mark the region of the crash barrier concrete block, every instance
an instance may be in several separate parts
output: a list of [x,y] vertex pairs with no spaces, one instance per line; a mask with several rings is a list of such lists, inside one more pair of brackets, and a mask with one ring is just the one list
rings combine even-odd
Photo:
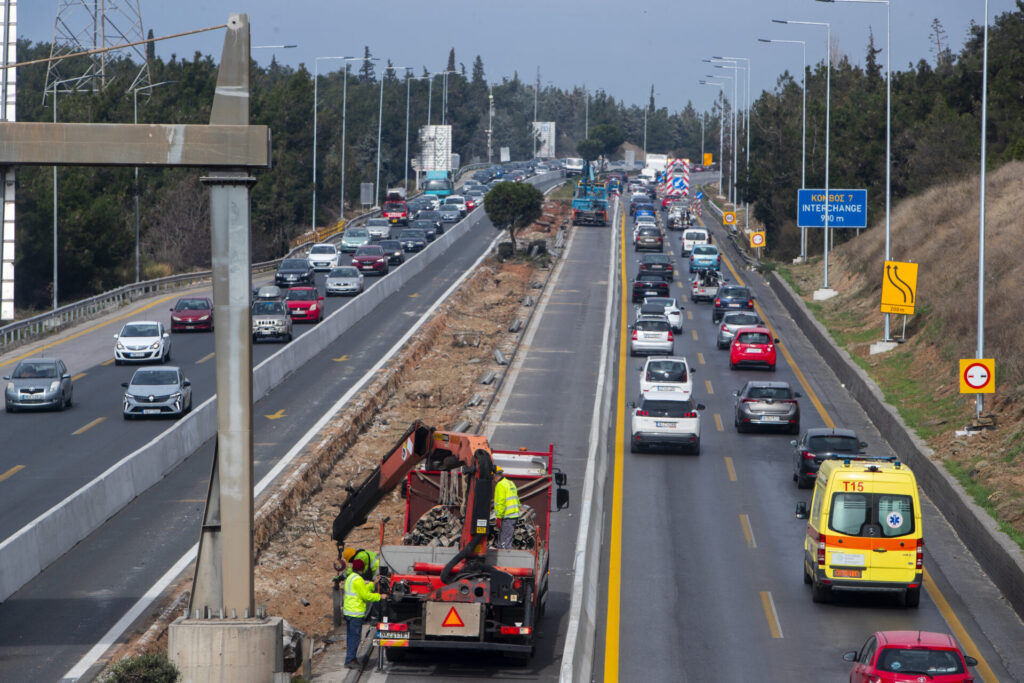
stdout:
[[908,427],[894,407],[885,402],[883,393],[867,373],[855,363],[847,351],[838,347],[827,330],[808,310],[801,299],[777,273],[773,273],[770,286],[798,326],[851,394],[863,408],[884,439],[890,444],[898,457],[913,469],[920,487],[934,503],[984,570],[1020,616],[1024,618],[1024,553],[999,527],[995,520],[971,499],[958,482],[943,466],[933,450]]
[[260,619],[245,618],[227,619],[178,619],[169,626],[168,657],[177,666],[185,682],[214,681],[221,683],[277,683],[284,673],[283,640],[283,621],[279,616]]

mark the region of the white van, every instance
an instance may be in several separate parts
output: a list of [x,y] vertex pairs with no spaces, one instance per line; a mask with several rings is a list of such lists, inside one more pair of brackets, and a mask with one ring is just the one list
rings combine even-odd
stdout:
[[709,235],[706,229],[700,228],[688,228],[683,232],[682,247],[682,255],[689,255],[695,245],[709,243]]
[[564,164],[565,174],[567,177],[572,176],[577,176],[582,175],[584,164],[584,160],[580,158],[566,158]]

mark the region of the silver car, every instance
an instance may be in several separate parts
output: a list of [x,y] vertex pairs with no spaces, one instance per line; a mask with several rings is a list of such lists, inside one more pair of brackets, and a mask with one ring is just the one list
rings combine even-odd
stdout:
[[292,341],[292,319],[287,306],[284,300],[258,300],[253,304],[251,313],[253,342],[271,338],[288,342]]
[[125,390],[123,405],[123,416],[125,420],[151,416],[164,416],[181,417],[192,410],[192,396],[191,383],[183,374],[179,367],[167,366],[160,368],[145,368],[136,370],[130,382],[121,383]]
[[391,225],[389,219],[385,218],[369,218],[365,224],[370,236],[372,242],[390,237]]
[[327,296],[344,295],[358,295],[364,291],[364,277],[358,269],[352,266],[342,266],[331,270],[326,279],[325,284]]
[[438,210],[443,223],[458,223],[461,219],[462,215],[457,205],[442,204]]
[[643,354],[664,354],[671,355],[674,351],[674,339],[669,321],[665,316],[641,316],[633,326],[631,335],[630,352],[631,356]]
[[11,375],[2,377],[7,381],[5,393],[5,410],[9,413],[24,409],[45,408],[60,410],[71,406],[73,388],[71,376],[62,360],[54,358],[35,358],[20,361]]
[[747,432],[756,427],[781,428],[793,434],[798,434],[800,430],[800,408],[797,400],[802,394],[793,391],[787,382],[773,381],[749,381],[739,390],[734,392],[735,399],[734,410],[734,425],[739,433]]
[[737,329],[745,327],[756,327],[764,325],[758,314],[752,312],[740,311],[735,312],[726,312],[718,324],[717,341],[717,348],[721,350],[729,348],[736,333]]

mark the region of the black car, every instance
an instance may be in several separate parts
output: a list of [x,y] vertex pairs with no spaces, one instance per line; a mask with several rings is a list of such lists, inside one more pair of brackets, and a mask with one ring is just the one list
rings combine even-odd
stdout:
[[[434,231],[436,235],[441,235],[444,231],[444,222],[439,211],[431,209],[431,210],[422,211],[418,212],[414,221],[413,222],[421,220],[430,221],[434,226]],[[414,227],[412,222],[409,227]]]
[[648,273],[639,273],[633,283],[632,290],[632,303],[639,303],[643,301],[645,297],[668,297],[670,294],[669,285],[660,274]]
[[791,441],[795,455],[793,478],[799,488],[808,488],[812,486],[822,461],[829,456],[846,456],[859,454],[867,447],[867,443],[859,439],[853,430],[842,428],[824,428],[809,428],[799,440]]
[[718,323],[726,311],[754,311],[754,298],[750,291],[747,287],[735,285],[724,285],[719,288],[712,313],[712,322]]
[[399,240],[390,239],[377,242],[377,246],[381,246],[388,258],[388,262],[389,266],[400,265],[404,262],[404,253],[402,245]]
[[440,232],[438,224],[431,220],[425,219],[415,219],[410,223],[409,228],[419,229],[423,231],[428,242],[432,242]]
[[423,231],[415,228],[407,228],[402,230],[399,236],[399,241],[406,252],[418,252],[425,248],[427,244],[427,240]]
[[663,253],[656,253],[654,254],[644,254],[639,260],[639,272],[644,273],[654,273],[659,275],[669,283],[674,279],[674,268],[671,256]]
[[281,263],[275,275],[275,284],[280,287],[290,287],[300,285],[314,285],[314,271],[306,258],[301,259],[284,259]]

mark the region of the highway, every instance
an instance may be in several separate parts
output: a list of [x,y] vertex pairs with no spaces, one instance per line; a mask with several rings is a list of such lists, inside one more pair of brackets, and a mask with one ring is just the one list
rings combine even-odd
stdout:
[[[596,680],[644,680],[701,681],[845,681],[851,666],[842,660],[843,651],[857,650],[872,632],[889,628],[954,632],[969,654],[982,657],[975,680],[1024,680],[1024,628],[930,502],[924,501],[926,590],[919,609],[901,609],[891,597],[842,597],[832,604],[814,604],[800,576],[805,521],[794,519],[795,502],[810,499],[811,491],[798,490],[793,483],[791,434],[738,434],[733,426],[733,392],[749,379],[787,380],[801,394],[801,429],[832,423],[855,429],[873,454],[888,455],[892,452],[798,330],[756,272],[736,271],[737,257],[730,245],[722,248],[730,262],[727,277],[751,286],[760,309],[782,342],[777,372],[729,369],[727,351],[717,351],[710,304],[686,303],[684,334],[676,336],[675,353],[685,355],[694,371],[694,398],[707,406],[702,415],[702,454],[630,453],[628,404],[639,392],[638,360],[628,357],[626,328],[620,327],[618,403],[614,478],[608,489],[608,579],[605,589],[606,620],[599,627],[599,661],[595,662]],[[636,268],[631,244],[620,240],[626,287]],[[686,260],[679,258],[672,295],[685,300]],[[680,256],[680,233],[669,231],[672,254]],[[619,324],[624,326],[633,306],[621,300]],[[723,230],[712,230],[716,244],[729,244]]]
[[[196,543],[209,475],[213,446],[212,439],[154,486],[0,605],[0,680],[57,681]],[[73,373],[88,373],[76,381],[74,408],[63,413],[21,413],[1,416],[0,431],[15,448],[3,448],[3,473],[13,463],[27,466],[0,484],[5,526],[10,498],[18,496],[24,506],[34,503],[27,487],[44,496],[53,487],[52,501],[60,500],[60,491],[74,490],[98,472],[171,425],[165,421],[124,422],[120,415],[120,384],[132,369],[101,365],[112,356],[112,334],[122,322],[111,322],[90,326],[87,333],[47,351],[54,355],[67,355]],[[256,404],[254,410],[255,474],[258,482],[313,424],[391,348],[446,289],[476,261],[498,234],[482,214],[469,217],[480,223],[443,257],[435,261],[380,306],[379,313],[367,316]],[[212,338],[211,334],[174,334],[173,362],[185,367],[196,388],[196,404],[209,395],[213,385]],[[262,343],[253,352],[257,363],[280,347]],[[69,359],[83,349],[93,349],[93,363]],[[176,297],[152,302],[152,311],[166,310]],[[100,416],[106,419],[76,436],[70,433]],[[561,179],[546,179],[538,183],[543,190]],[[29,424],[15,431],[11,417]],[[40,438],[41,428],[52,435],[48,442]],[[330,300],[335,308],[344,301]],[[296,325],[297,332],[308,326]]]

